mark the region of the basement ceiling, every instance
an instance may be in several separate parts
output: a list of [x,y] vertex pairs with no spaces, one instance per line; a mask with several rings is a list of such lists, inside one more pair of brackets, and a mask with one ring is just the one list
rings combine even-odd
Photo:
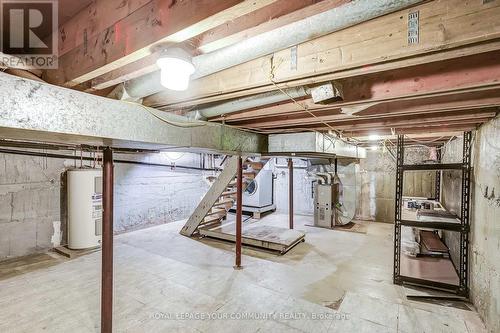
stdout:
[[[248,1],[228,0],[212,2],[151,0],[133,1],[113,0],[75,1],[60,1],[61,28],[65,31],[64,40],[60,39],[60,69],[45,72],[44,79],[51,83],[90,93],[124,99],[117,86],[125,82],[130,88],[137,79],[144,86],[159,83],[149,81],[157,71],[158,45],[176,45],[190,51],[193,57],[206,56],[213,60],[217,51],[238,47],[244,41],[261,36],[275,36],[269,32],[287,31],[294,24],[323,14],[347,11],[347,15],[365,7],[374,11],[396,3],[402,5],[391,12],[345,26],[328,34],[308,34],[308,40],[240,64],[232,64],[226,69],[193,80],[188,92],[151,91],[148,96],[133,101],[167,112],[186,114],[231,101],[236,112],[212,116],[207,120],[258,133],[268,134],[311,131],[340,133],[345,137],[363,141],[371,135],[390,137],[402,133],[436,142],[441,142],[464,131],[472,130],[496,116],[500,105],[500,66],[498,60],[500,56],[500,2],[464,2],[460,0],[434,1],[389,1],[305,0],[260,0]],[[259,99],[262,94],[281,94],[293,88],[309,89],[321,84],[333,82],[342,86],[343,98],[326,104],[315,104],[310,95],[289,98],[285,96],[277,102],[248,106],[239,99],[246,98]],[[418,39],[408,41],[409,20],[415,12],[419,13]]]
[[59,17],[59,26],[67,22],[72,18],[79,12],[85,9],[89,5],[94,1],[91,0],[60,0],[59,3],[58,15]]

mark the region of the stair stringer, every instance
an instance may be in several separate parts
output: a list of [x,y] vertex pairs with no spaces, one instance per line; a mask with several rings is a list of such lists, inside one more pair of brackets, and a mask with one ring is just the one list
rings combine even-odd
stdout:
[[[225,162],[223,170],[215,181],[181,230],[180,233],[185,236],[191,237],[195,232],[206,216],[215,204],[224,191],[225,192],[229,183],[233,180],[237,173],[238,161],[239,156],[232,156]],[[247,156],[242,156],[243,160],[246,160]]]

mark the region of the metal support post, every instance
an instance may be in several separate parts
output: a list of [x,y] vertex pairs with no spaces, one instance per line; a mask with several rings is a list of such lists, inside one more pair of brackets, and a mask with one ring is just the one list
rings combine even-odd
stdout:
[[101,333],[112,333],[113,285],[113,184],[114,180],[113,159],[113,154],[111,149],[108,147],[104,149],[103,164],[103,202],[102,245],[102,273],[101,296]]
[[242,193],[243,183],[242,158],[240,155],[238,159],[237,170],[237,198],[236,221],[236,250],[235,269],[241,269],[241,262],[242,240]]
[[294,216],[293,197],[293,172],[294,174],[293,167],[293,159],[289,157],[288,161],[289,179],[289,227],[290,229],[294,229]]

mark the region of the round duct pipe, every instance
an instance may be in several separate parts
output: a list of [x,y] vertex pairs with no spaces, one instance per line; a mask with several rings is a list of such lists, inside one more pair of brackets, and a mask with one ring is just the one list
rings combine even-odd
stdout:
[[191,119],[204,120],[210,118],[232,113],[239,111],[282,102],[290,99],[290,96],[295,99],[299,99],[309,95],[309,90],[304,87],[297,87],[293,88],[285,89],[286,95],[280,91],[275,91],[241,98],[200,108],[196,110],[189,112],[186,116]]
[[[355,0],[330,10],[264,33],[219,50],[194,57],[192,61],[196,69],[191,79],[200,78],[223,70],[273,53],[305,42],[311,39],[311,36],[318,37],[385,15],[408,7],[423,2],[423,0]],[[124,83],[117,86],[109,96],[118,99],[137,101],[145,97],[165,90],[161,84],[160,72],[156,71]]]

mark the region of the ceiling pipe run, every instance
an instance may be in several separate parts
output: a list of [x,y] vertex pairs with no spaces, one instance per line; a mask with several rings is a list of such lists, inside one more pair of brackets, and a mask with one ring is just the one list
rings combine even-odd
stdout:
[[332,183],[332,179],[331,175],[327,172],[316,172],[316,175],[322,177],[324,177],[326,179],[326,183],[327,185],[331,185]]
[[45,81],[41,79],[41,78],[29,71],[21,69],[13,68],[8,68],[4,70],[5,73],[16,76],[32,80],[40,82],[45,82]]
[[[353,1],[330,10],[307,18],[245,40],[222,49],[195,57],[192,60],[196,70],[191,79],[197,79],[287,48],[300,44],[312,39],[394,12],[422,2],[424,0],[353,0]],[[121,84],[115,88],[109,97],[125,100],[138,101],[145,97],[164,90],[160,78],[160,72],[156,71]]]
[[189,119],[204,120],[210,118],[232,113],[242,110],[250,109],[282,102],[289,100],[291,97],[295,99],[300,99],[309,95],[309,90],[304,87],[296,87],[294,88],[285,89],[286,94],[280,91],[275,91],[241,98],[205,107],[200,108],[196,110],[188,112],[186,115]]

